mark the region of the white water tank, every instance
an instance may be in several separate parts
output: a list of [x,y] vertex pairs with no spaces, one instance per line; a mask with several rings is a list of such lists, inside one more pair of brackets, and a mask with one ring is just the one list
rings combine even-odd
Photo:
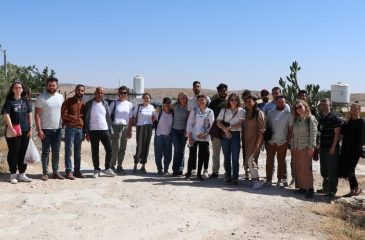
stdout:
[[335,103],[349,103],[350,101],[350,96],[349,85],[341,82],[339,82],[336,84],[331,85],[331,101]]
[[141,98],[144,92],[144,78],[141,76],[138,75],[134,77],[133,82],[134,89],[134,93],[136,96],[136,98]]

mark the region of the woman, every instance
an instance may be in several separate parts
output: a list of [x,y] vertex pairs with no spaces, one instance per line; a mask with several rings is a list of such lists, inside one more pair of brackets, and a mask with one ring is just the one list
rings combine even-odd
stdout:
[[360,118],[360,112],[361,108],[358,103],[352,103],[350,111],[350,119],[343,125],[341,129],[341,133],[343,136],[340,156],[338,170],[339,168],[339,177],[348,178],[349,183],[350,187],[350,192],[342,197],[349,197],[358,195],[362,192],[362,188],[359,187],[355,174],[355,169],[357,164],[359,160],[361,151],[365,144],[365,123],[364,119]]
[[190,112],[187,124],[187,128],[188,142],[190,149],[188,164],[188,168],[186,176],[186,180],[190,180],[192,169],[195,164],[196,160],[196,156],[197,148],[199,148],[198,159],[198,170],[197,175],[198,179],[202,181],[204,180],[201,174],[201,172],[203,165],[208,166],[209,160],[209,144],[210,138],[209,131],[214,121],[214,115],[213,110],[207,108],[207,97],[204,95],[198,95],[197,98],[198,106],[192,110]]
[[173,164],[172,168],[173,170],[173,176],[179,176],[183,175],[184,163],[184,157],[186,141],[187,141],[186,134],[186,125],[189,113],[187,109],[188,96],[182,92],[178,94],[178,100],[172,107],[174,114],[173,122],[171,132],[174,149]]
[[[223,130],[225,135],[221,142],[222,147],[224,155],[224,167],[226,172],[225,176],[226,178],[226,183],[233,183],[234,185],[238,185],[239,167],[240,141],[240,136],[241,128],[245,115],[245,110],[240,107],[240,101],[239,97],[236,93],[232,93],[228,98],[225,108],[221,109],[219,114],[217,118],[217,126]],[[233,170],[233,174],[231,174],[231,167]]]
[[316,148],[317,125],[317,121],[314,116],[312,116],[310,109],[307,103],[302,100],[298,100],[293,106],[292,114],[294,118],[294,122],[290,124],[294,124],[291,142],[291,148],[293,159],[293,167],[295,179],[296,188],[298,188],[295,193],[305,193],[306,199],[314,197],[313,183],[312,160],[315,146]]
[[[172,110],[170,109],[171,105],[171,100],[169,97],[165,97],[163,100],[161,111],[157,113],[157,112],[154,113],[155,121],[155,132],[154,145],[155,161],[159,175],[168,175],[169,166],[171,162],[172,156],[172,147],[171,128],[174,116]],[[163,164],[162,163],[162,158],[164,159]]]
[[[19,81],[14,81],[10,88],[9,92],[7,95],[2,111],[7,130],[6,139],[9,151],[7,157],[10,173],[10,183],[15,184],[19,182],[30,182],[33,180],[27,177],[25,173],[27,166],[24,162],[25,154],[28,146],[29,140],[32,136],[31,126],[32,122],[32,118],[31,115],[32,109],[30,104],[26,98],[26,93],[23,84]],[[19,176],[15,173],[19,170]]]
[[137,166],[140,162],[142,165],[140,169],[141,173],[146,173],[145,165],[147,161],[149,149],[152,133],[154,116],[153,115],[155,111],[154,107],[150,103],[151,99],[151,95],[149,93],[145,93],[142,95],[143,103],[137,106],[133,112],[133,116],[136,123],[136,153],[134,156],[134,166],[133,171],[137,172]]
[[252,189],[260,189],[263,185],[261,181],[259,181],[258,167],[256,162],[254,161],[254,157],[260,150],[261,145],[263,140],[263,133],[265,130],[265,117],[263,112],[257,107],[256,99],[257,98],[251,95],[246,96],[244,101],[245,105],[246,115],[244,123],[244,151],[245,160],[247,163],[251,174],[251,178],[253,182]]

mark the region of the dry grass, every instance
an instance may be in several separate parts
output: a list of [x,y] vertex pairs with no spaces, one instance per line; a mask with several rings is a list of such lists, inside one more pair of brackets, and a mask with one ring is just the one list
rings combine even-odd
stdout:
[[[316,204],[312,207],[312,211],[316,214],[323,216],[323,228],[327,231],[329,235],[329,239],[344,240],[365,240],[365,205],[364,200],[359,198],[360,199],[349,199],[349,201],[339,200],[336,201],[331,204],[321,203]],[[365,179],[361,178],[363,179],[359,179],[359,184],[364,186],[365,182]]]
[[0,172],[3,173],[8,172],[8,166],[7,161],[6,159],[8,150],[5,138],[1,137],[3,138],[0,138]]

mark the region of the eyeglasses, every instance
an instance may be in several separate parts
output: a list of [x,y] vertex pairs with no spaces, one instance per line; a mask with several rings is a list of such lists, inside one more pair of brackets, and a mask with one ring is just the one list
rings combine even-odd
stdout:
[[302,109],[303,107],[303,105],[297,105],[295,108],[295,109],[299,110],[297,109]]
[[231,98],[230,101],[233,102],[233,101],[238,102],[238,99],[234,98]]
[[128,94],[128,92],[119,92],[120,95],[124,95]]

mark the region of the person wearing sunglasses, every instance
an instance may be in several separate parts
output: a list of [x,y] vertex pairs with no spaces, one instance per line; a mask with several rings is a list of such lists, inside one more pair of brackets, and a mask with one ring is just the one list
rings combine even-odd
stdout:
[[[111,168],[120,174],[124,171],[122,165],[125,155],[126,148],[127,144],[127,140],[131,138],[132,134],[131,132],[132,128],[132,120],[131,122],[132,116],[133,104],[128,100],[128,96],[129,90],[126,86],[121,86],[118,90],[118,99],[114,101],[110,104],[110,110],[113,130],[112,143],[112,153]],[[114,168],[117,163],[117,169]]]
[[217,118],[217,126],[223,130],[224,134],[223,138],[221,142],[224,155],[225,180],[227,184],[233,183],[234,185],[238,185],[239,167],[240,141],[240,135],[242,128],[243,121],[245,117],[245,110],[240,107],[240,101],[239,97],[236,93],[232,93],[228,98],[225,107],[221,109]]
[[293,159],[293,166],[295,179],[295,183],[297,190],[295,190],[295,193],[304,194],[307,199],[312,198],[314,195],[313,183],[312,162],[313,153],[316,146],[317,128],[317,122],[316,118],[312,115],[308,105],[305,101],[299,100],[294,103],[292,113],[294,117],[293,127],[292,134],[291,143],[291,147]]

